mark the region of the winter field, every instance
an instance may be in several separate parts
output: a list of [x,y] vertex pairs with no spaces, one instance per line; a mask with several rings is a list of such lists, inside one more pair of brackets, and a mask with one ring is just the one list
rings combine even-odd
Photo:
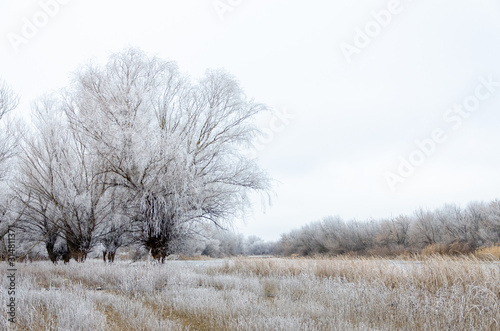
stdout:
[[[471,258],[426,257],[420,260],[394,261],[390,260],[349,258],[311,259],[240,258],[224,260],[192,261],[166,261],[163,265],[144,262],[132,263],[120,261],[110,265],[96,259],[81,263],[71,261],[68,265],[39,262],[17,264],[16,285],[17,321],[15,325],[7,322],[6,306],[8,298],[5,290],[9,285],[7,277],[2,276],[1,304],[3,308],[0,324],[2,330],[235,330],[498,330],[500,326],[500,264]],[[7,263],[1,263],[2,275],[6,274]]]

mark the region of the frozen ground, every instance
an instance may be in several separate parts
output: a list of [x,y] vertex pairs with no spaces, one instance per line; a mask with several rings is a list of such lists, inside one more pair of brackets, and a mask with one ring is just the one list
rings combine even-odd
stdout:
[[[16,279],[17,328],[6,320],[6,309],[1,314],[0,329],[25,330],[441,330],[498,330],[500,326],[500,267],[498,263],[466,259],[429,258],[422,261],[396,261],[372,259],[326,259],[322,260],[246,258],[242,259],[199,261],[168,261],[163,265],[121,262],[108,266],[99,260],[91,260],[83,264],[55,265],[45,262],[19,264]],[[2,308],[7,306],[7,291],[2,290],[0,296]],[[8,278],[2,277],[2,289],[8,288]],[[1,264],[1,271],[5,274],[6,264]]]

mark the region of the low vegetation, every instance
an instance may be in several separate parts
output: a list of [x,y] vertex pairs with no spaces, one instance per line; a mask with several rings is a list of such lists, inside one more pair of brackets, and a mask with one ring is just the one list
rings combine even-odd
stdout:
[[[71,261],[69,265],[54,265],[46,261],[18,265],[17,321],[15,325],[7,322],[5,311],[0,316],[0,328],[9,330],[276,330],[497,330],[500,326],[500,265],[498,261],[461,257],[424,256],[420,259],[394,260],[369,258],[277,259],[248,258],[200,261],[168,261],[164,264],[118,262],[109,265],[99,260],[90,260],[83,264]],[[0,303],[5,308],[7,297],[5,291],[0,291]],[[7,277],[2,277],[2,289],[7,287]],[[7,264],[1,264],[3,273]]]
[[314,222],[282,235],[275,248],[275,253],[286,256],[298,255],[303,256],[313,256],[319,254],[335,255],[352,254],[359,256],[375,256],[394,257],[404,255],[424,254],[429,255],[438,254],[456,256],[473,254],[478,251],[493,253],[500,243],[500,200],[495,200],[490,202],[472,202],[464,208],[453,204],[449,204],[434,210],[417,209],[413,214],[384,219],[361,221],[352,220],[346,221],[338,217],[327,217],[320,221]]

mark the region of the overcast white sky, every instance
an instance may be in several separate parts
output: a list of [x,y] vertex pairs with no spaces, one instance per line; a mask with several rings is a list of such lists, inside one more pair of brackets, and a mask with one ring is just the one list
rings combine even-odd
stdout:
[[245,224],[237,222],[238,230],[247,235],[254,234],[268,240],[276,240],[283,233],[329,215],[358,220],[395,216],[401,213],[410,213],[419,207],[434,208],[450,202],[464,204],[474,200],[490,200],[500,197],[500,3],[496,0],[307,1],[291,0],[148,0],[144,1],[92,0],[0,0],[0,75],[24,98],[18,112],[28,113],[31,101],[42,94],[65,86],[72,71],[90,59],[104,62],[108,55],[129,46],[136,46],[151,54],[177,61],[182,70],[196,77],[209,68],[223,67],[238,78],[248,95],[276,110],[286,120],[261,119],[262,128],[274,133],[257,145],[260,164],[278,181],[272,206],[262,213],[259,203]]

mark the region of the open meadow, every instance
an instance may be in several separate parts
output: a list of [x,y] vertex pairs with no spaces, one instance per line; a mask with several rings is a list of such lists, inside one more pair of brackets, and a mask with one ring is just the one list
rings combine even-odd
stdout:
[[[17,265],[16,292],[16,324],[8,323],[6,313],[8,278],[2,277],[1,305],[5,308],[1,316],[1,328],[5,330],[264,330],[498,330],[500,326],[500,266],[498,262],[487,262],[469,258],[428,257],[422,260],[396,261],[377,259],[338,258],[309,260],[303,259],[248,258],[200,261],[168,261],[164,264],[118,262],[112,265],[98,260],[90,260],[84,263],[72,262],[68,265],[37,262]],[[6,264],[2,263],[2,274],[5,275]]]

